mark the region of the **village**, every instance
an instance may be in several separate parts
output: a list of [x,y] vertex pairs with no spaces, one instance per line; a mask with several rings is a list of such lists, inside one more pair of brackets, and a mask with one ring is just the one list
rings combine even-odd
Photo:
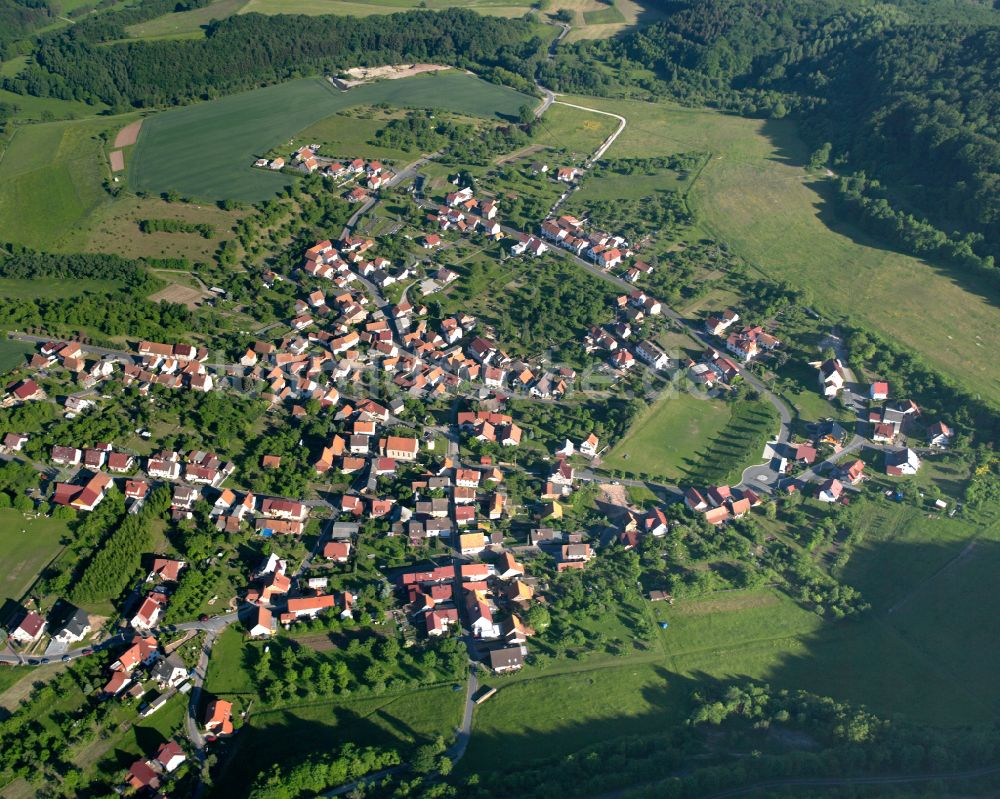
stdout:
[[[0,431],[0,452],[6,461],[26,463],[47,476],[37,502],[86,514],[120,491],[128,516],[162,513],[182,528],[209,526],[215,536],[251,536],[260,558],[235,575],[235,593],[212,598],[210,610],[177,624],[164,621],[185,574],[204,566],[165,550],[140,553],[146,577],[127,594],[114,623],[96,624],[92,615],[62,599],[53,608],[23,607],[11,616],[3,662],[35,666],[93,656],[106,660],[105,683],[95,690],[101,701],[136,701],[139,716],[155,713],[175,694],[190,695],[191,742],[170,741],[131,766],[122,783],[139,792],[163,790],[191,753],[234,734],[242,720],[230,700],[202,697],[205,670],[175,654],[177,633],[207,636],[203,661],[220,633],[232,626],[251,642],[277,640],[324,618],[354,630],[392,624],[409,647],[426,648],[445,638],[462,641],[474,674],[498,676],[533,667],[535,627],[561,574],[586,573],[611,552],[639,551],[647,539],[662,539],[680,523],[720,530],[794,493],[831,505],[847,505],[871,475],[861,449],[879,455],[885,478],[915,476],[926,453],[948,449],[954,433],[941,421],[924,421],[914,401],[894,398],[885,380],[861,386],[838,356],[809,364],[819,373],[817,392],[827,400],[847,400],[857,412],[857,430],[828,419],[806,436],[793,435],[784,418],[735,485],[640,482],[657,500],[643,509],[630,503],[607,515],[603,526],[580,527],[576,498],[622,487],[600,463],[615,443],[584,427],[552,451],[541,451],[511,410],[516,402],[553,403],[589,392],[584,374],[542,356],[511,357],[493,329],[468,312],[432,315],[425,299],[462,279],[458,270],[379,256],[376,240],[347,231],[305,248],[293,273],[263,272],[260,290],[294,287],[294,311],[279,338],[258,337],[234,363],[220,363],[204,346],[146,341],[119,351],[39,337],[24,376],[7,386],[2,405],[12,408],[55,401],[38,383],[57,374],[75,388],[59,400],[64,418],[98,413],[112,385],[154,405],[163,392],[246,395],[295,420],[322,417],[328,436],[307,453],[313,481],[340,484],[342,491],[278,495],[249,482],[225,453],[155,446],[146,456],[115,441],[61,440],[30,458],[32,436],[17,430]],[[530,271],[536,259],[559,253],[614,281],[620,292],[606,310],[609,321],[582,329],[576,347],[615,386],[635,373],[679,381],[708,397],[726,397],[747,384],[781,410],[783,402],[765,389],[754,369],[784,347],[773,326],[727,308],[686,323],[640,284],[657,270],[624,238],[566,213],[542,221],[535,234],[505,227],[500,199],[479,199],[468,185],[422,205],[426,230],[412,248],[435,253],[457,237],[510,242],[509,255]],[[351,203],[366,203],[393,174],[377,162],[334,163],[303,147],[290,160],[290,168],[328,173]],[[666,321],[687,329],[702,355],[669,353],[653,335]],[[395,541],[404,565],[374,569],[372,538]],[[279,475],[286,455],[264,454],[254,468]],[[646,593],[649,601],[674,601],[661,576]],[[466,687],[468,704],[488,699],[473,676]],[[572,183],[582,175],[576,168],[558,168],[555,180]],[[446,419],[418,411],[434,402],[448,409]],[[278,159],[254,164],[271,170],[287,167]],[[386,291],[397,283],[407,287],[392,301]],[[384,601],[362,600],[378,592]]]

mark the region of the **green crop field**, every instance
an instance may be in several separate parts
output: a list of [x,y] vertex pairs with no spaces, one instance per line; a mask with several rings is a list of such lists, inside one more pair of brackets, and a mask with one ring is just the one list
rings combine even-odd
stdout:
[[69,534],[65,521],[49,518],[26,518],[20,511],[9,509],[0,509],[0,563],[5,564],[0,580],[0,606],[6,598],[18,600],[31,585],[40,571],[61,549],[61,540]]
[[605,467],[637,473],[645,473],[675,480],[687,477],[699,462],[699,455],[709,441],[719,435],[730,419],[730,409],[725,403],[682,392],[659,400],[634,422],[627,434],[603,460]]
[[320,78],[302,79],[154,115],[144,122],[132,161],[129,180],[134,189],[157,193],[172,190],[201,199],[231,198],[254,201],[268,197],[290,182],[290,177],[250,167],[256,156],[282,143],[303,129],[347,107],[383,103],[406,107],[442,108],[464,114],[499,117],[516,115],[520,106],[535,100],[518,92],[459,73],[451,73],[372,83],[342,93]]
[[1000,345],[1000,305],[996,301],[996,289],[971,277],[892,251],[834,216],[827,198],[827,183],[808,174],[801,165],[808,160],[808,151],[795,132],[793,121],[747,119],[714,111],[640,102],[566,97],[570,100],[625,115],[629,125],[609,150],[608,157],[637,157],[710,150],[711,158],[690,189],[689,200],[706,232],[722,240],[764,273],[809,291],[823,311],[852,318],[923,354],[934,367],[988,397],[1000,394],[1000,376],[983,354]]
[[112,198],[102,189],[102,182],[109,174],[99,135],[103,131],[116,129],[125,123],[119,117],[113,122],[97,119],[36,124],[19,128],[0,162],[0,240],[16,242],[50,250],[60,243],[67,233],[103,204],[110,204]]

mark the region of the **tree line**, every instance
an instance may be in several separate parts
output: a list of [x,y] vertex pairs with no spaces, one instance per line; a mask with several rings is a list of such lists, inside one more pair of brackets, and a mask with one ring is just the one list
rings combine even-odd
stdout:
[[523,86],[530,86],[536,60],[542,56],[543,44],[526,21],[479,16],[467,11],[454,9],[440,12],[419,11],[376,17],[236,15],[209,25],[204,39],[184,40],[138,41],[104,44],[106,33],[90,31],[80,26],[42,38],[34,53],[34,61],[14,77],[5,79],[2,87],[17,93],[105,103],[117,109],[180,104],[219,96],[239,90],[309,74],[336,73],[349,66],[437,61],[482,71],[501,70],[500,77],[512,76]]

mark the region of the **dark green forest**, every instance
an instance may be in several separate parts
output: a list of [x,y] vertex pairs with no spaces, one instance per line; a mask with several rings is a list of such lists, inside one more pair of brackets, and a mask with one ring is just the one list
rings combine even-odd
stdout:
[[487,73],[494,68],[505,81],[528,85],[542,45],[526,21],[481,17],[469,11],[452,10],[435,13],[420,11],[371,18],[239,15],[209,24],[204,39],[124,42],[101,44],[120,31],[118,23],[107,23],[103,14],[92,24],[82,24],[41,38],[34,54],[35,61],[15,77],[5,79],[2,87],[17,93],[106,103],[116,109],[180,104],[308,74],[335,73],[349,66],[436,60]]

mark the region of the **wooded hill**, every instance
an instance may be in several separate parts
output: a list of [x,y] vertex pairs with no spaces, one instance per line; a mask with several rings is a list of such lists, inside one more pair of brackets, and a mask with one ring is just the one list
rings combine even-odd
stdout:
[[803,133],[817,149],[829,141],[836,172],[864,171],[862,202],[856,196],[849,207],[862,222],[919,255],[933,254],[964,267],[992,268],[1000,253],[1000,15],[985,3],[905,2],[866,7],[854,2],[831,3],[818,0],[696,0],[686,4],[668,2],[669,18],[617,40],[579,43],[540,68],[543,82],[558,90],[613,95],[625,92],[670,97],[691,104],[706,104],[753,116],[799,116]]
[[485,72],[501,70],[497,79],[527,87],[543,45],[528,22],[480,16],[468,11],[454,9],[441,12],[418,11],[373,17],[236,15],[209,25],[204,39],[100,43],[114,26],[79,26],[42,38],[35,52],[35,62],[17,76],[4,80],[3,87],[18,93],[106,103],[117,109],[180,104],[308,74],[335,73],[352,66],[434,61]]

